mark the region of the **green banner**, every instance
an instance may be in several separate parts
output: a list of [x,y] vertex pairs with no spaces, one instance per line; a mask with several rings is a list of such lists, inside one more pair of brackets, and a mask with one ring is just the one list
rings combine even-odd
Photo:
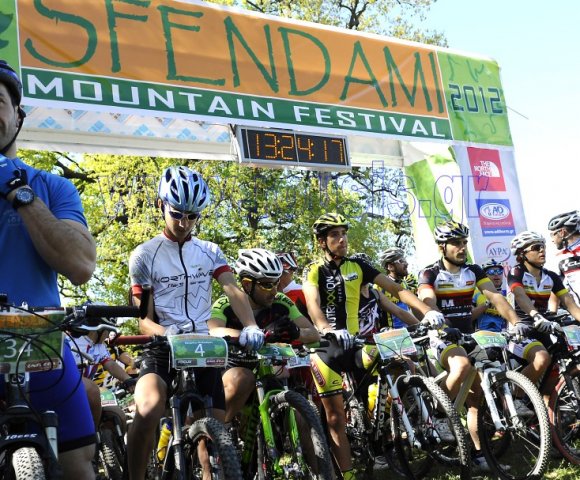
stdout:
[[454,140],[478,143],[511,146],[512,140],[509,128],[506,104],[502,87],[500,82],[499,67],[496,62],[439,51],[438,56],[442,74],[442,81]]

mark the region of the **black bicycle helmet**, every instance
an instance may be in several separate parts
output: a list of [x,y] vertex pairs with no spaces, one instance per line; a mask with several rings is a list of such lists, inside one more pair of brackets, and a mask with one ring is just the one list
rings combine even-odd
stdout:
[[315,236],[320,237],[325,235],[333,228],[339,227],[343,227],[348,230],[349,226],[344,216],[340,214],[336,213],[327,213],[322,215],[314,222],[313,227],[313,232]]

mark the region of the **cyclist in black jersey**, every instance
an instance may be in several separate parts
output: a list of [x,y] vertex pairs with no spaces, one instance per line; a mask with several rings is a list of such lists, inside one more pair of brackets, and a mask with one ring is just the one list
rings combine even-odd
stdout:
[[[511,323],[517,323],[518,319],[516,313],[478,265],[467,264],[467,249],[469,233],[468,227],[455,221],[449,221],[437,226],[433,232],[442,257],[439,261],[421,271],[419,275],[418,297],[432,307],[437,308],[445,315],[447,325],[466,333],[473,333],[472,300],[476,286],[497,309],[499,313]],[[431,340],[431,346],[441,366],[449,372],[443,386],[451,398],[455,399],[463,382],[473,373],[473,368],[465,350],[449,338],[443,339],[434,336]],[[467,418],[468,428],[475,447],[474,465],[481,471],[490,471],[480,450],[480,443],[477,431],[477,407],[480,393],[480,379],[476,376],[472,390],[467,398],[468,412]]]
[[311,358],[313,376],[325,411],[330,437],[331,450],[345,479],[354,478],[350,447],[345,431],[345,420],[341,372],[364,369],[362,350],[353,350],[353,336],[360,331],[359,318],[360,288],[363,284],[373,283],[388,291],[422,313],[425,319],[433,325],[441,325],[444,317],[437,311],[424,304],[412,293],[406,290],[363,260],[348,258],[348,223],[342,215],[334,213],[327,213],[318,218],[312,227],[318,245],[323,253],[323,257],[307,266],[304,272],[303,288],[309,315],[316,327],[322,334],[329,334],[330,347],[319,349]]
[[[273,252],[259,248],[240,250],[235,268],[243,290],[247,294],[257,325],[266,332],[267,338],[287,342],[297,339],[304,343],[316,342],[321,338],[313,325],[303,316],[293,302],[285,295],[277,290],[283,269],[281,261]],[[256,379],[252,370],[253,364],[247,364],[250,368],[235,363],[222,376],[224,386],[226,405],[226,422],[230,422],[235,415],[240,411],[255,388]],[[234,311],[227,296],[223,295],[215,302],[211,311],[211,324],[220,325],[209,330],[212,335],[237,337],[244,326]]]
[[[573,316],[576,320],[580,320],[580,310],[556,273],[547,269],[543,268],[546,260],[545,238],[536,232],[524,231],[515,237],[511,243],[512,254],[516,257],[518,264],[509,271],[508,278],[508,285],[510,292],[510,298],[518,315],[522,320],[516,325],[519,333],[527,339],[511,348],[513,353],[529,362],[522,372],[534,382],[538,381],[550,364],[550,357],[544,346],[552,344],[550,335],[551,331],[562,329],[558,323],[550,321],[544,317],[547,310],[550,295],[554,294],[560,302]],[[547,395],[555,386],[555,380],[550,379],[547,383],[543,393]],[[531,316],[532,321],[528,320]]]

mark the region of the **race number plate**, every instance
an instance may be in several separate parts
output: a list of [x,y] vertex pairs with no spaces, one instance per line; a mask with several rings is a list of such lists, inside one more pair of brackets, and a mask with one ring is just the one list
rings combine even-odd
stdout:
[[44,371],[61,369],[64,343],[64,333],[59,331],[51,331],[64,320],[64,310],[43,311],[33,314],[26,312],[0,312],[0,374]]
[[289,369],[294,368],[306,367],[310,368],[311,364],[310,363],[310,354],[305,354],[307,355],[297,355],[293,358],[289,359],[287,366]]
[[480,347],[485,348],[498,347],[503,348],[507,348],[507,341],[505,337],[501,334],[496,332],[482,330],[476,332],[472,334],[472,337]]
[[580,326],[573,325],[562,327],[566,335],[567,339],[569,345],[576,349],[580,347]]
[[417,352],[415,345],[406,328],[399,328],[385,331],[372,335],[379,350],[379,353],[382,359],[387,359],[404,355],[410,355]]
[[286,344],[266,344],[258,350],[258,357],[264,359],[268,359],[273,361],[288,360],[288,362],[293,361],[296,357],[294,350],[290,345]]
[[222,368],[227,365],[228,351],[226,342],[223,338],[206,335],[186,334],[181,334],[167,337],[170,347],[173,368],[179,369],[191,367],[209,367]]
[[100,390],[101,406],[114,406],[118,405],[118,403],[115,394],[111,391],[105,388],[104,388]]

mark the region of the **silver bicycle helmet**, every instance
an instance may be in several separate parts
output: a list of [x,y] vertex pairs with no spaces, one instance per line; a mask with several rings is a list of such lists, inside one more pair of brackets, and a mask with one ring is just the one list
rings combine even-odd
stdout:
[[208,206],[210,199],[210,194],[208,186],[199,173],[184,166],[174,166],[166,169],[161,178],[158,189],[158,195],[161,200],[168,203],[177,210],[184,212],[198,213]]
[[405,257],[405,253],[401,248],[397,247],[391,247],[382,252],[379,256],[379,260],[381,265],[383,269],[387,269],[387,264],[394,262],[400,259]]
[[494,267],[501,267],[501,264],[495,260],[493,259],[489,259],[489,260],[481,264],[481,267],[486,273],[487,269]]
[[442,244],[454,239],[468,238],[469,234],[469,228],[465,225],[461,223],[453,221],[448,221],[435,227],[434,232],[435,241],[440,244]]
[[577,210],[573,210],[568,212],[562,213],[553,217],[548,224],[548,231],[554,231],[566,227],[570,227],[577,231],[580,226],[580,218],[579,214]]
[[512,255],[516,256],[528,246],[533,244],[540,243],[545,244],[545,238],[541,234],[531,231],[523,231],[512,239],[510,247]]
[[238,251],[238,258],[235,265],[236,272],[241,278],[245,278],[249,277],[258,280],[266,280],[275,281],[279,279],[283,272],[282,264],[278,257],[272,252],[268,250],[260,248],[254,248],[252,249],[243,249]]
[[283,266],[286,265],[291,269],[296,270],[298,269],[298,267],[294,254],[290,252],[281,252],[276,254],[276,255],[281,262]]

